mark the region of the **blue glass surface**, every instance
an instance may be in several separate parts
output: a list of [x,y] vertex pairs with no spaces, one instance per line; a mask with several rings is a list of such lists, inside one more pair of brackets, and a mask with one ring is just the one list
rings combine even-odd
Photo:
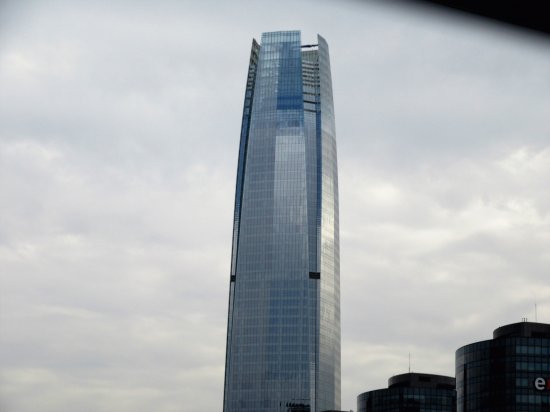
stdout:
[[328,47],[324,39],[318,36],[318,46],[301,48],[300,31],[266,33],[262,35],[261,46],[253,41],[245,95],[237,176],[231,268],[224,398],[224,412],[257,412],[303,410],[318,411],[340,408],[340,325],[339,280],[338,192],[335,132]]

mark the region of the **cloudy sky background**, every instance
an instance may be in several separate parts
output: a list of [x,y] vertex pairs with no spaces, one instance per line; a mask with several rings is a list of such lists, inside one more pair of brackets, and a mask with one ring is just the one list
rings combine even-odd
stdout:
[[267,30],[301,29],[305,44],[320,33],[330,42],[340,171],[342,324],[342,409],[354,409],[359,392],[385,387],[390,376],[407,371],[410,351],[413,371],[454,375],[454,351],[464,344],[490,338],[494,327],[534,317],[537,302],[539,321],[550,323],[550,42],[539,36],[389,2],[305,1],[118,1],[91,1],[2,1],[0,9],[0,409],[4,412],[220,411],[222,402],[232,212],[242,104],[251,40]]

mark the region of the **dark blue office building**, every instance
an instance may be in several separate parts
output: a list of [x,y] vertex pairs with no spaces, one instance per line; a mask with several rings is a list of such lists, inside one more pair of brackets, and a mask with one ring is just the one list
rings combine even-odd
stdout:
[[458,412],[550,412],[550,324],[522,322],[504,326],[495,330],[492,339],[466,345],[456,350],[456,372],[457,406]]
[[360,394],[357,398],[357,412],[456,412],[456,404],[455,379],[447,376],[418,373],[408,373],[394,376],[388,380],[388,388],[370,391]]
[[311,44],[302,44],[300,31],[263,33],[260,44],[253,40],[249,64],[241,131],[236,188],[229,298],[224,395],[224,412],[273,412],[306,411],[315,412],[340,409],[340,325],[338,188],[335,131],[329,53],[326,41],[320,36]]

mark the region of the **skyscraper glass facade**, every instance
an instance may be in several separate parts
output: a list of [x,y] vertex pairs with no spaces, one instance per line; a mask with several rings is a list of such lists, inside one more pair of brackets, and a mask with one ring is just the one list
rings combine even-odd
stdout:
[[263,33],[260,44],[253,40],[245,94],[237,175],[230,281],[224,396],[224,412],[319,411],[340,408],[340,342],[338,188],[333,101],[328,46],[322,37],[318,35],[316,44],[302,45],[300,31]]

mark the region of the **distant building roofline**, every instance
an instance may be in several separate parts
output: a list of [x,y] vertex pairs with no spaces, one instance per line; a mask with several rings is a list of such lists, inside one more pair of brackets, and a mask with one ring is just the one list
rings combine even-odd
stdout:
[[522,322],[505,325],[494,330],[493,335],[493,339],[513,337],[542,338],[550,339],[550,324],[524,321]]
[[451,389],[455,389],[455,378],[450,376],[431,374],[410,372],[393,376],[388,380],[388,388],[406,387],[415,388]]

